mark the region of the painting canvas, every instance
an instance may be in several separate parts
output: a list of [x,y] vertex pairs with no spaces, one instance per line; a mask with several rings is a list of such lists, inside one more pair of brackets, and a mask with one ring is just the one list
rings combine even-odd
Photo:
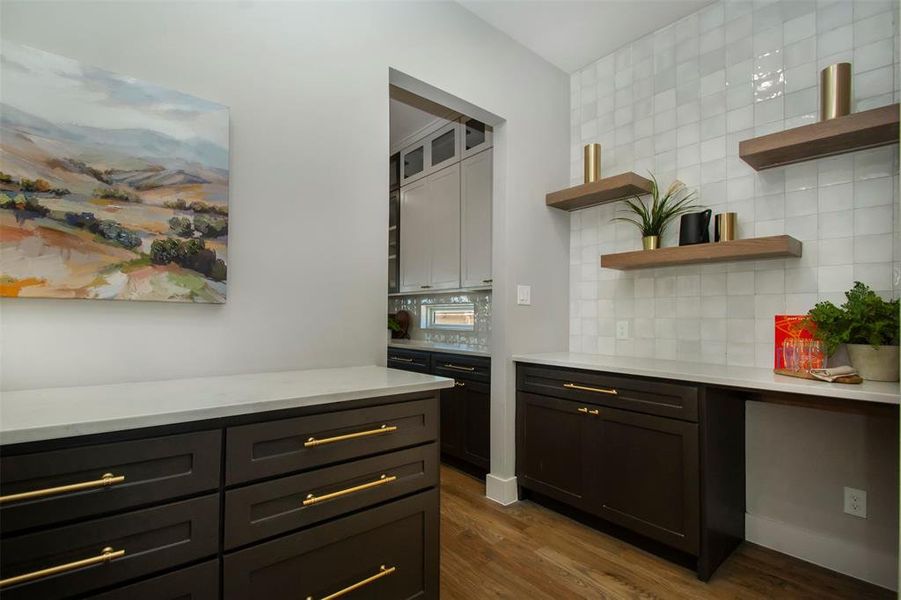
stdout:
[[0,52],[0,295],[8,297],[78,298],[210,303],[226,302],[228,221],[228,110],[224,106],[174,90],[89,66],[74,60],[4,41]]

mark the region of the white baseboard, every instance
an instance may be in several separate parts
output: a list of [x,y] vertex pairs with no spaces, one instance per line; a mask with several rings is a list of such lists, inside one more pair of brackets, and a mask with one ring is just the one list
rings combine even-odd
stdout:
[[756,515],[745,514],[745,538],[749,541],[846,575],[872,583],[897,592],[898,580],[898,556],[892,553],[880,553],[861,545],[806,529],[784,522]]
[[518,493],[516,477],[503,478],[490,473],[486,477],[486,496],[490,499],[502,505],[509,505],[518,501]]

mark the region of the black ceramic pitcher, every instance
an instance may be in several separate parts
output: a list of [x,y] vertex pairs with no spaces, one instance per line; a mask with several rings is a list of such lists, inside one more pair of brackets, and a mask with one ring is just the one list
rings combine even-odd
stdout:
[[682,246],[703,243],[707,243],[710,241],[709,232],[709,227],[712,211],[708,209],[701,212],[682,215],[680,225],[679,245]]

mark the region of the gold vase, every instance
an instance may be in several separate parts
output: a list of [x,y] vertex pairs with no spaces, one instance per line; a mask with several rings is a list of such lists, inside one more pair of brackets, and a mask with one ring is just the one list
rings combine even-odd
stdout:
[[655,235],[649,236],[643,236],[642,238],[643,250],[653,250],[659,248],[659,236]]
[[601,153],[601,148],[600,144],[594,143],[584,145],[584,183],[591,183],[600,179]]
[[851,110],[851,63],[838,63],[829,66],[821,71],[821,97],[820,120],[825,121],[850,114]]

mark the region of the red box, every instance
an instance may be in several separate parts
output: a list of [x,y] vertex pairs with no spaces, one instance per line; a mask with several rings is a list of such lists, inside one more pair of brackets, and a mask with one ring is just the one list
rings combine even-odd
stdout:
[[775,325],[774,368],[779,369],[785,368],[784,359],[782,352],[782,346],[784,341],[791,338],[802,339],[813,339],[813,330],[805,327],[805,321],[808,315],[775,315],[774,319]]

